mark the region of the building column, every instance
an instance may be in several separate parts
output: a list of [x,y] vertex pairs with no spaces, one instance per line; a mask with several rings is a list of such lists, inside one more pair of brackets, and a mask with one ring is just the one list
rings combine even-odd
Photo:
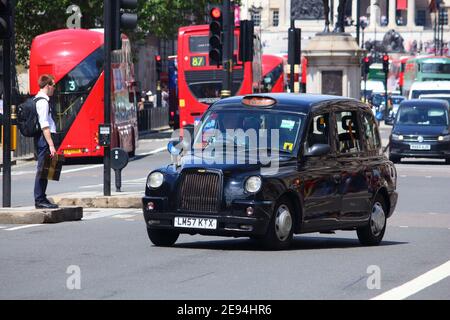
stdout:
[[353,1],[352,4],[352,20],[353,20],[355,25],[356,25],[360,22],[357,21],[358,14],[357,16],[357,1]]
[[397,27],[396,20],[396,8],[397,6],[396,1],[389,1],[389,5],[388,22],[388,28],[390,29],[394,29]]
[[416,12],[415,0],[408,0],[407,15],[407,26],[408,28],[412,28],[416,26],[415,21],[415,10]]
[[377,0],[371,0],[370,3],[370,18],[369,27],[372,28],[379,27],[380,25],[380,8]]

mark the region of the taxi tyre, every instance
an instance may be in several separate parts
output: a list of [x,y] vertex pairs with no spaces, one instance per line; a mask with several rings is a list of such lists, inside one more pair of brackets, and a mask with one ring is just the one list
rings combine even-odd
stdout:
[[450,158],[446,158],[445,161],[445,163],[450,165]]
[[[269,224],[268,229],[265,235],[260,238],[265,249],[272,250],[281,250],[289,248],[293,237],[294,225],[295,227],[294,207],[291,202],[287,197],[283,197],[277,202]],[[287,230],[281,230],[282,233],[287,234],[280,239],[279,235],[280,231],[279,225],[276,223],[278,218],[278,222],[285,222],[287,226],[291,225],[288,233]]]
[[[369,246],[374,246],[379,245],[382,240],[385,233],[386,228],[387,224],[387,220],[386,216],[388,212],[385,198],[380,194],[378,194],[372,203],[371,208],[370,216],[368,224],[364,226],[357,229],[357,235],[359,240],[362,245]],[[373,225],[374,223],[373,216],[376,211],[381,209],[382,208],[384,216],[383,219],[384,221],[384,225],[381,231],[377,235],[374,231]]]
[[177,240],[179,236],[179,232],[178,232],[171,230],[161,230],[157,229],[147,228],[147,232],[150,240],[155,246],[159,246],[166,247],[173,246]]

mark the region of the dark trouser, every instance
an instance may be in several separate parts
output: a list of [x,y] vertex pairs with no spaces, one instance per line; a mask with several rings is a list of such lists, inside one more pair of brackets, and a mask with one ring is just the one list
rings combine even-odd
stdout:
[[39,203],[47,201],[46,195],[46,191],[48,180],[46,179],[41,179],[40,176],[44,164],[45,156],[48,154],[50,154],[49,147],[42,133],[41,135],[35,138],[35,145],[37,157],[37,171],[35,179],[34,194],[35,203]]

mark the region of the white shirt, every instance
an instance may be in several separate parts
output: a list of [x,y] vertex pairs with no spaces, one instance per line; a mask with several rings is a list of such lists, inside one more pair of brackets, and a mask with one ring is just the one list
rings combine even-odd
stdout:
[[45,99],[40,99],[40,100],[36,102],[36,108],[39,118],[39,122],[42,130],[43,128],[49,127],[51,133],[56,133],[56,126],[54,121],[51,116],[49,108],[49,98],[44,92],[40,91],[39,91],[35,98],[43,97]]

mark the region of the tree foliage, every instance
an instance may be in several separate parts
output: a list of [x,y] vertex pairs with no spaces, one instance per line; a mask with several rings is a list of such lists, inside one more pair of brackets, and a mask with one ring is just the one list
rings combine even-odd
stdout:
[[[59,29],[66,28],[66,22],[71,13],[66,13],[67,8],[72,4],[79,5],[82,14],[81,23],[81,28],[96,28],[103,26],[103,0],[17,0],[16,5],[16,59],[18,64],[27,65],[31,43],[33,38],[40,34]],[[140,39],[150,34],[166,39],[176,38],[177,30],[180,26],[192,24],[201,24],[205,22],[207,3],[220,3],[222,0],[138,0],[138,29],[132,34],[127,33],[134,39]]]

